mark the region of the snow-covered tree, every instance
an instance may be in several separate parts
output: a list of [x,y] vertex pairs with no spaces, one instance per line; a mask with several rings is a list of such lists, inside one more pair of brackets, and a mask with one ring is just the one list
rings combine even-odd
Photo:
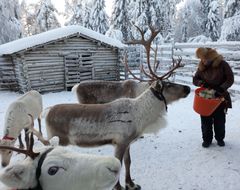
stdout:
[[84,15],[83,26],[87,28],[92,29],[91,26],[91,7],[89,5],[85,5],[84,11]]
[[208,31],[206,24],[207,26],[208,19],[208,15],[210,8],[210,2],[213,0],[200,0],[200,1],[202,5],[202,13],[203,13],[202,17],[203,15],[202,20],[202,27],[204,34],[204,35],[208,35],[207,29]]
[[240,41],[240,1],[238,0],[226,0],[225,5],[224,19],[223,24],[221,30],[221,35],[220,40],[233,41]]
[[83,25],[84,21],[84,9],[83,0],[72,0],[71,2],[67,0],[65,0],[65,3],[66,15],[69,17],[67,23],[66,21],[65,25]]
[[222,20],[220,13],[220,6],[218,2],[218,1],[215,0],[211,2],[209,6],[210,7],[208,15],[207,23],[206,24],[206,28],[208,29],[208,33],[211,38],[213,41],[217,41],[220,35],[220,27]]
[[10,41],[20,38],[22,35],[22,27],[20,21],[20,15],[19,4],[18,0],[1,0],[0,3],[0,44],[9,42]]
[[188,20],[190,13],[189,6],[186,6],[182,15],[183,15],[182,21],[181,34],[182,34],[181,37],[182,37],[181,41],[183,42],[187,42],[188,36]]
[[124,42],[123,37],[122,31],[117,29],[114,29],[113,26],[110,26],[109,30],[107,31],[105,35],[107,36],[118,40]]
[[58,21],[57,16],[56,18],[57,10],[52,3],[51,0],[42,0],[40,3],[40,5],[36,11],[36,15],[35,30],[35,34],[38,33],[44,32],[49,30],[52,29],[60,27],[60,23]]
[[35,20],[36,22],[35,15],[35,11],[36,5],[32,4],[26,4],[26,2],[27,1],[23,0],[20,7],[21,7],[21,21],[23,28],[22,26],[23,32],[23,36],[29,36],[34,34],[35,32]]
[[185,0],[185,2],[179,8],[178,13],[176,17],[175,26],[175,41],[180,42],[188,41],[189,38],[198,36],[203,34],[202,24],[203,22],[203,17],[202,6],[199,0],[191,1],[193,0]]
[[93,0],[91,13],[90,18],[91,18],[90,22],[89,20],[91,29],[100,33],[105,34],[109,27],[109,23],[108,19],[109,19],[107,14],[105,10],[105,0]]
[[151,1],[147,1],[147,9],[146,7],[147,12],[146,14],[148,19],[148,23],[155,26],[160,29],[161,29],[161,35],[166,39],[172,36],[173,35],[172,31],[175,24],[173,23],[174,21],[176,10],[176,3],[180,1],[176,0],[149,0]]
[[[120,30],[123,36],[122,35],[123,40],[122,38],[123,41],[128,41],[129,37],[129,32],[128,32],[131,25],[130,21],[129,20],[128,15],[129,11],[128,10],[129,0],[115,0],[110,24],[111,26],[109,30],[111,31],[115,31]],[[117,32],[109,32],[114,34]]]
[[235,15],[239,15],[240,13],[240,1],[238,0],[225,0],[225,7],[224,18],[227,18],[235,16]]
[[[127,23],[126,30],[132,36],[135,38],[140,38],[139,33],[134,25],[136,25],[142,29],[143,31],[147,32],[149,24],[157,28],[161,29],[161,33],[164,37],[168,37],[171,32],[172,32],[173,20],[175,16],[176,8],[176,2],[178,2],[181,0],[151,0],[147,1],[141,0],[133,0],[129,1],[125,0],[115,0],[115,5],[112,18],[111,24],[115,23],[114,24],[114,28],[119,27],[122,25]],[[124,31],[121,29],[123,33],[125,39],[127,38]],[[127,7],[128,12],[124,11],[127,9],[124,7]],[[125,19],[125,23],[121,21]],[[120,18],[124,17],[124,19]]]

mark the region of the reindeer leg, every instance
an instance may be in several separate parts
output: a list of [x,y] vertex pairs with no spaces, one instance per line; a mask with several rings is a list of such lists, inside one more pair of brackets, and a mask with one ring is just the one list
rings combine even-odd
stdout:
[[24,149],[24,145],[22,141],[21,134],[20,132],[20,135],[18,137],[19,143],[19,147],[20,149]]
[[28,128],[26,128],[24,129],[25,135],[25,140],[27,148],[28,150],[29,146],[29,141]]
[[40,141],[45,145],[50,145],[49,141],[45,140],[41,134],[40,135],[40,131],[39,133],[35,128],[34,130],[34,120],[31,114],[28,114],[30,118],[30,123],[29,127],[28,127],[31,132],[36,136],[37,136]]
[[[122,162],[125,150],[126,150],[127,146],[122,144],[120,144],[116,146],[115,153],[115,157],[118,158],[122,165]],[[114,190],[125,190],[125,188],[123,188],[120,184],[119,179],[116,185],[115,184]]]
[[42,136],[41,123],[41,119],[42,118],[38,117],[39,130],[39,131]]
[[126,190],[140,190],[141,188],[140,186],[134,183],[131,177],[130,170],[131,161],[130,152],[130,145],[126,150],[124,156],[124,161],[126,172],[125,180],[126,184]]
[[36,130],[37,129],[31,128],[31,130],[35,136],[37,136],[40,141],[45,145],[50,145],[49,141],[44,139],[42,135],[40,134],[41,133]]

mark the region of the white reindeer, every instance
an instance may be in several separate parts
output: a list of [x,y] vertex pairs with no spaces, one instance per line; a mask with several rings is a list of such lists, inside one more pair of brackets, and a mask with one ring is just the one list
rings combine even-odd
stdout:
[[32,158],[27,159],[20,163],[14,164],[7,167],[0,173],[0,180],[7,186],[14,189],[48,190],[111,190],[117,182],[120,173],[121,165],[119,160],[113,157],[107,156],[101,156],[78,153],[63,147],[58,146],[54,148],[50,147],[46,147],[39,153],[34,153],[31,147],[31,151],[19,149],[12,147],[8,147],[0,146],[0,148],[5,148],[26,154]]
[[110,102],[116,100],[116,99],[125,97],[130,98],[134,98],[141,94],[142,93],[149,87],[150,83],[151,82],[139,82],[134,80],[116,81],[97,81],[93,80],[95,81],[84,81],[79,84],[74,85],[72,89],[72,91],[76,93],[79,103],[86,104],[99,104]]
[[[157,132],[161,128],[165,126],[164,116],[166,112],[166,105],[181,98],[186,97],[189,93],[191,89],[187,86],[161,81],[155,81],[146,91],[136,98],[121,98],[112,102],[104,104],[62,104],[56,105],[48,109],[45,113],[46,127],[49,140],[51,137],[58,136],[60,140],[60,145],[66,145],[70,144],[89,147],[107,144],[111,144],[115,146],[115,157],[119,159],[122,163],[123,156],[126,169],[126,189],[140,189],[140,186],[133,183],[130,173],[130,144],[136,140],[145,132]],[[120,190],[121,187],[118,181],[116,189]],[[156,121],[160,119],[160,123]]]
[[[3,137],[0,141],[0,145],[3,145],[10,146],[14,145],[21,132],[23,129],[27,129],[34,132],[34,133],[44,145],[48,144],[48,141],[44,140],[41,134],[31,126],[31,117],[35,118],[34,119],[38,118],[39,124],[39,128],[41,129],[40,115],[42,111],[42,98],[41,94],[34,90],[25,93],[25,94],[9,105],[9,106],[5,114],[5,119]],[[0,153],[2,157],[2,161],[1,163],[3,167],[4,167],[9,164],[12,155],[12,151],[4,150],[0,150]],[[27,138],[27,134],[26,137],[26,142],[28,142]]]

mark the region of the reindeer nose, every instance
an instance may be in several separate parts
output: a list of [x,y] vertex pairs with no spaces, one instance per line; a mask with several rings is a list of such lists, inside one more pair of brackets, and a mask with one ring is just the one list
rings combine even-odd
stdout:
[[0,164],[3,166],[1,167],[6,167],[8,164],[4,162]]

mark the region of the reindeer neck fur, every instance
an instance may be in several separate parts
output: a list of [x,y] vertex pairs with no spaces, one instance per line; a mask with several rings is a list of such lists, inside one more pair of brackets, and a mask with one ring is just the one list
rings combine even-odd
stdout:
[[140,82],[138,83],[137,84],[136,93],[136,97],[137,97],[143,93],[147,88],[148,90],[149,85],[150,86],[149,82]]
[[[137,115],[139,131],[140,129],[141,133],[143,132],[155,133],[159,131],[159,127],[163,127],[165,126],[165,122],[164,118],[163,118],[166,112],[165,105],[164,101],[160,101],[151,91],[149,87],[144,93],[135,99],[136,103],[136,110],[138,110]],[[161,121],[161,123],[158,123],[159,118]],[[163,125],[160,124],[162,123]],[[153,125],[156,124],[158,125]]]
[[22,128],[23,130],[22,126],[26,126],[26,127],[30,124],[30,120],[26,120],[27,111],[23,103],[19,102],[15,102],[11,104],[8,109],[5,116],[4,131],[4,136],[6,135],[15,139],[17,139],[17,138],[21,132]]

